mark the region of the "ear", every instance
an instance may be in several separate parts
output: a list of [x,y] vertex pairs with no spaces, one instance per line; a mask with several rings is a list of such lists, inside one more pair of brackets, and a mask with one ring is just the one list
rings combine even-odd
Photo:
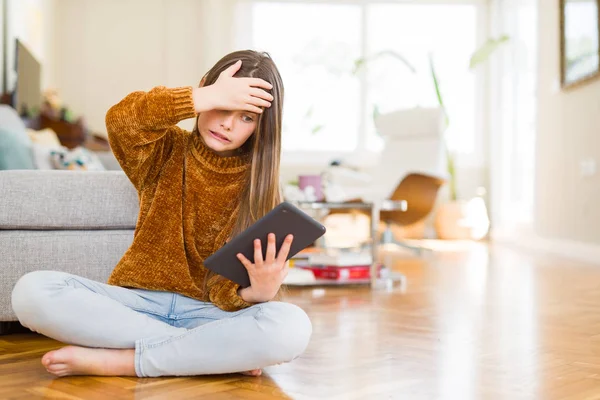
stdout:
[[201,80],[199,86],[199,87],[203,87],[205,83],[206,80],[206,76],[204,76]]

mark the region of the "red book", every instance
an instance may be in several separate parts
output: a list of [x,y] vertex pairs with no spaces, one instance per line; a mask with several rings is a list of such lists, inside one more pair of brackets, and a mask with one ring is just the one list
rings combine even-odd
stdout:
[[[341,280],[361,280],[370,279],[370,265],[361,265],[359,266],[346,266],[342,267],[336,266],[304,266],[299,268],[308,269],[312,271],[316,279]],[[381,268],[381,265],[378,266],[378,272]]]

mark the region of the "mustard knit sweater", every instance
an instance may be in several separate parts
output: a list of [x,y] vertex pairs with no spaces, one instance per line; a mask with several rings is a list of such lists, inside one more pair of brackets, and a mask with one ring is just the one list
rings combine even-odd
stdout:
[[231,233],[236,216],[239,196],[250,161],[248,156],[221,157],[208,148],[199,136],[175,126],[178,122],[195,116],[191,87],[172,88],[157,87],[147,92],[134,92],[112,107],[105,116],[110,145],[123,170],[137,190],[140,202],[140,209],[132,243],[109,277],[108,283],[119,286],[173,292],[204,301],[210,301],[223,310],[232,311],[251,306],[237,294],[238,285],[218,274],[210,279],[205,293],[203,286],[207,271],[202,261],[223,245]]

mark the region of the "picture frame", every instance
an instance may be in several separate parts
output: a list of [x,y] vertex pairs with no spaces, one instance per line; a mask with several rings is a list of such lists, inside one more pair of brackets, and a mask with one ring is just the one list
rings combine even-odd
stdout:
[[563,89],[581,85],[600,76],[600,0],[560,0],[560,63],[561,85]]

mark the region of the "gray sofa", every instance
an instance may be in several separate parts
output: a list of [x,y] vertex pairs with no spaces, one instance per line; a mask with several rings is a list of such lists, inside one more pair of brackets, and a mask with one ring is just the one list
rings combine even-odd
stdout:
[[11,291],[18,278],[33,270],[55,270],[68,272],[104,282],[131,243],[139,209],[139,200],[136,191],[122,171],[13,170],[0,171],[0,282],[0,325],[6,330],[6,321],[16,321],[11,305]]

